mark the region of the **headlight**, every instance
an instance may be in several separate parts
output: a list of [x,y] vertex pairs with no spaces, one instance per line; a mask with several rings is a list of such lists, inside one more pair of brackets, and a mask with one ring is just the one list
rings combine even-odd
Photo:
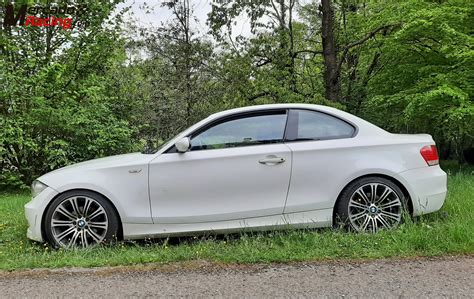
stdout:
[[32,196],[33,198],[40,194],[43,190],[47,188],[48,186],[44,184],[37,180],[36,180],[32,182],[31,188]]

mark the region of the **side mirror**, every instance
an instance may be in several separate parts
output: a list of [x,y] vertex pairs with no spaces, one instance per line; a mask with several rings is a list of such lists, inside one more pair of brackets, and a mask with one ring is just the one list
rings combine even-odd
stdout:
[[191,143],[190,138],[186,137],[184,137],[176,142],[175,145],[176,148],[179,153],[183,153],[189,151],[191,147]]

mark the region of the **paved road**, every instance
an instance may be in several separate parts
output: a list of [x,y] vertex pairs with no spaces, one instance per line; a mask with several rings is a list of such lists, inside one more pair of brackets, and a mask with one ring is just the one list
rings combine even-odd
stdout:
[[77,297],[177,297],[310,297],[428,297],[474,297],[474,257],[447,257],[438,259],[388,260],[365,262],[336,262],[257,265],[246,266],[240,265],[222,266],[203,262],[158,266],[87,269],[41,271],[0,272],[0,297]]

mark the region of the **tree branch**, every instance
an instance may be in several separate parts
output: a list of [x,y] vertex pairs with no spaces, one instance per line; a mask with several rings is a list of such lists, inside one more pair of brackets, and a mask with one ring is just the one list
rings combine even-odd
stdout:
[[393,28],[398,26],[401,24],[388,24],[375,29],[372,31],[368,33],[362,38],[356,41],[354,41],[348,44],[343,48],[343,52],[339,60],[339,62],[336,70],[337,74],[339,74],[343,63],[348,52],[351,48],[358,46],[364,43],[375,36],[378,32],[383,31],[390,30],[388,29]]
[[267,96],[271,96],[273,95],[269,92],[263,91],[265,92],[261,92],[253,95],[247,98],[248,101],[253,101],[261,97]]
[[318,51],[307,49],[302,50],[296,51],[293,53],[295,58],[298,54],[307,53],[313,54],[313,56],[316,55],[322,55],[323,53],[323,51]]
[[378,28],[368,33],[362,38],[356,41],[352,42],[348,44],[344,47],[344,51],[347,51],[352,48],[356,46],[360,45],[364,43],[368,40],[374,37],[378,32],[392,28],[401,25],[399,24],[388,24],[390,25],[385,25]]

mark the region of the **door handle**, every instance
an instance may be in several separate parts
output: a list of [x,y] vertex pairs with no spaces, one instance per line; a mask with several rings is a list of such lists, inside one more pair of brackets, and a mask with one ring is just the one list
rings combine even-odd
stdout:
[[274,155],[270,155],[260,160],[259,161],[260,164],[270,165],[274,165],[279,164],[285,162],[285,159],[281,157],[278,157]]

